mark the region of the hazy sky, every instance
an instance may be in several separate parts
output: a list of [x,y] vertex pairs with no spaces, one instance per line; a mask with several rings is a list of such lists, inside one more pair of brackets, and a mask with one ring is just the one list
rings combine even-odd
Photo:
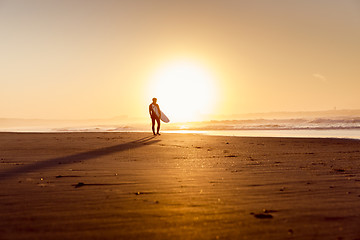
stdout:
[[[333,109],[360,109],[360,0],[304,0],[292,1],[250,0],[246,1],[236,0],[192,0],[172,1],[164,0],[94,1],[88,0],[80,1],[52,0],[34,1],[0,0],[0,117],[45,118],[104,118],[121,115],[147,117],[152,95],[151,89],[154,77],[165,65],[181,59],[197,63],[211,76],[215,83],[214,106],[210,114],[231,114],[255,112],[324,110]],[[177,91],[177,86],[162,91]],[[167,99],[158,99],[160,104]],[[188,92],[182,89],[186,98]],[[197,99],[190,99],[196,104]],[[198,97],[202,98],[200,91]]]

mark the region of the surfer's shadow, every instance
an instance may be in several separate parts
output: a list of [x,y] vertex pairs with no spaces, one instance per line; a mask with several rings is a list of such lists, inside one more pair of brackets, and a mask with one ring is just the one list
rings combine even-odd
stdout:
[[68,164],[76,163],[85,161],[116,153],[128,150],[139,148],[147,145],[151,145],[159,142],[162,140],[152,140],[156,136],[149,136],[151,137],[146,137],[133,141],[113,146],[102,148],[80,153],[75,154],[67,156],[54,158],[36,162],[35,163],[16,167],[0,174],[0,180],[9,178],[17,176],[23,174],[49,168],[53,168]]

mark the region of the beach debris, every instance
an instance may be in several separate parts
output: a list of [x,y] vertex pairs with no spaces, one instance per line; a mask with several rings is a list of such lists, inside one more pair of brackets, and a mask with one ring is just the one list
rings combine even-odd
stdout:
[[256,218],[261,219],[272,219],[273,217],[271,214],[267,213],[249,213],[252,215]]
[[234,157],[238,157],[235,155],[227,155],[224,157],[230,157],[228,158]]
[[85,183],[81,182],[77,183],[76,185],[72,185],[76,187],[74,188],[78,188],[81,187],[85,185]]
[[342,173],[345,172],[345,169],[332,169],[336,172]]
[[260,213],[262,214],[257,214],[253,215],[257,218],[264,219],[270,219],[274,217],[270,214],[264,214]]
[[133,194],[138,195],[151,194],[154,192],[136,192]]
[[68,178],[74,178],[79,177],[81,176],[71,175],[59,175],[55,177],[58,178],[65,178],[63,177]]
[[295,234],[294,233],[293,229],[289,229],[288,232],[289,235]]
[[263,209],[262,212],[257,213],[251,212],[250,214],[254,216],[255,218],[262,219],[272,219],[273,217],[274,216],[269,213],[274,213],[278,212],[277,210],[267,209]]

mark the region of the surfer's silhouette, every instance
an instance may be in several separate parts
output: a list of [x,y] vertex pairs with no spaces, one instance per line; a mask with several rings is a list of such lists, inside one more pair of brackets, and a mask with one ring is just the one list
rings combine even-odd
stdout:
[[[149,106],[149,112],[152,122],[152,130],[154,135],[160,135],[159,131],[160,129],[160,123],[161,113],[159,105],[157,103],[157,98],[153,98],[152,101],[153,101]],[[155,134],[155,120],[157,123],[157,131]]]

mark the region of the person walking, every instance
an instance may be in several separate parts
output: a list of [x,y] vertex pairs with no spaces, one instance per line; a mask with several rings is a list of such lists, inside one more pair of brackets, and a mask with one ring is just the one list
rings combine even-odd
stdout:
[[[153,97],[152,102],[149,106],[149,112],[152,122],[152,131],[154,135],[160,135],[159,131],[160,129],[160,123],[161,113],[159,105],[157,103],[157,98],[154,98]],[[157,131],[155,134],[155,120],[157,124]]]

